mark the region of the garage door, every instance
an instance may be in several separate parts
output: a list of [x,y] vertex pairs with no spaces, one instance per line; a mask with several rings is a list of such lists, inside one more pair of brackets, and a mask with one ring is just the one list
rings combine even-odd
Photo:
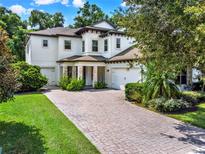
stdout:
[[125,90],[124,89],[126,84],[129,83],[133,82],[137,82],[141,80],[141,70],[136,68],[134,69],[118,68],[113,68],[112,71],[112,88],[117,89]]
[[41,73],[48,78],[48,85],[56,85],[56,80],[55,76],[56,72],[55,74],[55,68],[51,67],[52,68],[41,68]]

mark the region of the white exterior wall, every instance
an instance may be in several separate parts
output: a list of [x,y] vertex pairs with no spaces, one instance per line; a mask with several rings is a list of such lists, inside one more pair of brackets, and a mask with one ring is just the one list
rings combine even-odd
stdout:
[[[30,38],[31,54],[31,64],[33,65],[37,65],[41,67],[53,67],[57,65],[56,62],[58,58],[58,39],[57,37],[53,37],[37,36],[32,35]],[[43,41],[44,40],[48,40],[48,47],[43,47],[42,43]]]
[[[64,37],[60,36],[59,38],[58,36],[58,51],[57,49],[58,55],[58,59],[60,59],[68,57],[75,55],[81,55],[82,53],[82,38],[68,37]],[[66,50],[64,47],[64,41],[66,40],[70,40],[71,42],[71,50]]]

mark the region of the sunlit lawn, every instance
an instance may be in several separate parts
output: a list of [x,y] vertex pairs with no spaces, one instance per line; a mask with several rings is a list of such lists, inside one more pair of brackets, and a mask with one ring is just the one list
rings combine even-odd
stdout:
[[204,103],[197,105],[197,110],[195,111],[183,113],[177,114],[170,114],[167,116],[169,116],[176,119],[189,123],[190,123],[196,126],[203,128],[205,128],[205,103]]
[[39,154],[43,153],[64,154],[92,154],[99,153],[95,147],[88,140],[52,103],[42,94],[30,94],[26,95],[22,95],[16,96],[16,100],[6,103],[0,104],[0,147],[3,147],[3,153],[34,153]]

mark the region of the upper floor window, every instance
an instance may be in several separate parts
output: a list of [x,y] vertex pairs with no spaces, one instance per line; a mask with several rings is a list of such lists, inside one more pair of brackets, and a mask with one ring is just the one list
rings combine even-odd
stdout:
[[82,52],[85,52],[85,41],[82,41]]
[[116,48],[121,48],[121,40],[122,39],[118,38],[116,40]]
[[43,47],[48,47],[48,40],[43,40]]
[[93,52],[97,52],[98,50],[98,41],[96,40],[92,40],[92,50]]
[[70,50],[71,48],[71,41],[69,40],[65,40],[64,43],[64,47],[66,50]]
[[106,40],[108,39],[104,40],[104,51],[108,51],[108,40]]

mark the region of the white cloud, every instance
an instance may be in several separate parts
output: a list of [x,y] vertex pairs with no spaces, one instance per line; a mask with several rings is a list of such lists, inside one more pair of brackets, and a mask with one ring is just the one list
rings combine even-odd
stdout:
[[12,5],[9,9],[14,13],[18,14],[19,15],[25,14],[26,12],[26,10],[23,6],[19,5]]
[[122,2],[121,5],[121,7],[126,7],[126,2]]
[[16,4],[17,5],[13,5],[8,8],[14,13],[18,14],[20,16],[26,16],[30,14],[33,9],[34,8],[29,8],[27,9],[20,5]]
[[73,0],[73,2],[72,2],[74,7],[83,7],[86,2],[86,0]]
[[61,3],[62,5],[66,5],[67,6],[69,2],[69,0],[32,0],[35,2],[30,4],[32,4],[32,5],[36,4],[37,5],[47,5],[57,3]]

